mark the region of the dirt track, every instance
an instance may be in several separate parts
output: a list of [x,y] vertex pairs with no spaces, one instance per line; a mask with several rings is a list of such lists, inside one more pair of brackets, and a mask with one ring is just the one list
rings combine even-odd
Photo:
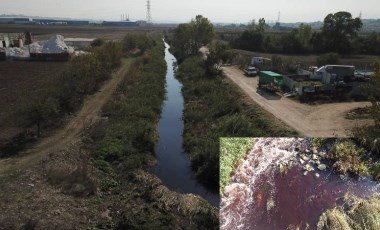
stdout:
[[350,135],[350,129],[356,126],[368,123],[368,120],[349,120],[344,118],[344,115],[349,111],[355,108],[367,106],[371,104],[367,102],[352,102],[334,103],[315,105],[302,104],[291,99],[282,97],[279,95],[260,90],[257,89],[257,77],[246,77],[241,70],[233,66],[231,67],[223,67],[223,71],[227,77],[240,87],[253,101],[272,114],[299,132],[301,136],[316,137],[345,137]]
[[130,61],[126,61],[123,65],[113,76],[111,80],[106,83],[96,94],[89,97],[85,102],[81,110],[77,112],[76,116],[62,129],[58,130],[53,135],[42,140],[32,148],[23,153],[21,157],[9,158],[0,160],[0,175],[11,170],[21,169],[28,165],[32,165],[32,162],[34,162],[50,152],[57,151],[71,143],[78,141],[82,130],[92,124],[100,118],[99,115],[101,109],[110,97],[125,75],[129,67]]

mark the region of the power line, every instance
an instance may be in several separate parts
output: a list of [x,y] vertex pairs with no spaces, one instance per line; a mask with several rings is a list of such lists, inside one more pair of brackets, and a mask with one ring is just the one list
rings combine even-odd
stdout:
[[150,0],[147,0],[147,7],[146,22],[149,26],[150,25],[152,24],[151,7]]

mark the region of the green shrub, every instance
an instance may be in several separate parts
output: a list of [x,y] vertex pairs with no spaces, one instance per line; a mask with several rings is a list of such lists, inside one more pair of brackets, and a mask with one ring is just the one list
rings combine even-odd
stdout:
[[100,38],[98,38],[94,39],[91,43],[92,48],[93,47],[97,47],[101,46],[106,42],[104,40]]
[[379,181],[380,181],[380,163],[375,163],[377,164],[373,165],[370,171],[372,176],[373,176],[374,180]]
[[206,75],[206,67],[204,61],[201,57],[192,57],[183,61],[179,67],[176,75],[183,85],[182,91],[185,99],[184,120],[185,124],[184,133],[184,148],[189,154],[193,168],[197,177],[203,184],[216,190],[219,188],[219,137],[264,136],[295,136],[297,132],[275,126],[272,119],[267,118],[258,106],[248,105],[244,102],[242,93],[237,87],[231,84],[221,76],[215,76],[211,78]]
[[312,138],[311,146],[317,149],[319,149],[323,146],[330,141],[330,138],[326,138],[314,137],[316,138]]
[[245,155],[249,149],[253,146],[253,142],[252,138],[221,138],[220,141],[220,194],[222,195],[225,187],[230,181],[230,174],[235,168],[239,162]]
[[327,53],[320,55],[317,59],[317,65],[320,66],[329,65],[338,64],[340,63],[339,56],[337,53]]
[[333,166],[338,172],[345,173],[349,172],[353,173],[357,175],[368,175],[369,170],[365,163],[363,162],[362,158],[364,154],[364,149],[356,146],[356,144],[349,140],[342,141],[338,141],[331,150],[329,157],[335,162]]
[[135,50],[139,50],[140,54],[145,52],[145,51],[150,49],[156,45],[156,42],[145,34],[142,34],[137,33],[133,34],[127,34],[124,38],[122,42],[123,49],[126,54],[128,54],[135,51]]
[[344,230],[348,229],[359,230],[364,229],[375,230],[380,228],[380,202],[378,197],[373,197],[365,199],[360,198],[349,194],[347,194],[342,198],[343,208],[339,207],[335,207],[324,212],[320,217],[317,226],[317,230],[330,229],[339,229]]
[[[112,99],[104,107],[103,112],[109,116],[109,126],[106,131],[104,137],[101,141],[98,149],[93,155],[94,159],[117,164],[121,163],[123,170],[130,172],[134,170],[145,166],[154,159],[154,147],[157,140],[156,125],[161,112],[161,108],[165,92],[165,82],[166,64],[164,60],[164,48],[162,43],[160,43],[137,59],[132,63],[129,70],[121,83]],[[100,167],[104,167],[101,163]]]

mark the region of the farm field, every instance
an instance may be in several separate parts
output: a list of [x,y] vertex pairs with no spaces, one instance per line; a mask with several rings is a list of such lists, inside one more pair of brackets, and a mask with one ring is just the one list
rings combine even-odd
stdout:
[[123,39],[126,33],[148,32],[161,31],[164,29],[169,29],[166,27],[157,27],[151,28],[141,27],[128,27],[124,28],[112,27],[107,27],[91,25],[85,26],[69,26],[65,25],[59,26],[35,25],[12,25],[0,24],[0,33],[18,33],[26,31],[31,31],[33,35],[34,39],[41,40],[47,39],[53,35],[58,34],[62,35],[65,37],[70,37],[77,38],[75,37],[94,38],[100,38],[108,40],[119,40]]
[[24,130],[21,128],[17,127],[17,112],[22,106],[27,104],[37,97],[38,97],[41,92],[46,89],[53,86],[56,82],[58,74],[65,68],[66,62],[18,62],[16,61],[12,62],[4,61],[0,63],[0,98],[3,98],[0,101],[0,144],[5,141],[14,137]]

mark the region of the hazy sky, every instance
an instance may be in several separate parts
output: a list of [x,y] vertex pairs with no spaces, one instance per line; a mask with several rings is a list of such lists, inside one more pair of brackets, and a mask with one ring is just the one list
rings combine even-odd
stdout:
[[[281,22],[298,22],[322,21],[327,14],[343,10],[351,12],[356,17],[362,11],[362,18],[380,18],[380,4],[379,0],[260,0],[190,0],[186,1],[174,0],[151,0],[151,13],[153,21],[164,22],[186,22],[193,18],[198,14],[208,17],[213,22],[231,22],[236,23],[240,22],[245,23],[253,19],[265,18],[267,22],[277,19],[278,13],[280,11]],[[144,20],[146,17],[146,0],[1,0],[0,14],[21,14],[35,16],[60,17],[115,20],[119,20],[121,14],[129,14],[131,20]]]

